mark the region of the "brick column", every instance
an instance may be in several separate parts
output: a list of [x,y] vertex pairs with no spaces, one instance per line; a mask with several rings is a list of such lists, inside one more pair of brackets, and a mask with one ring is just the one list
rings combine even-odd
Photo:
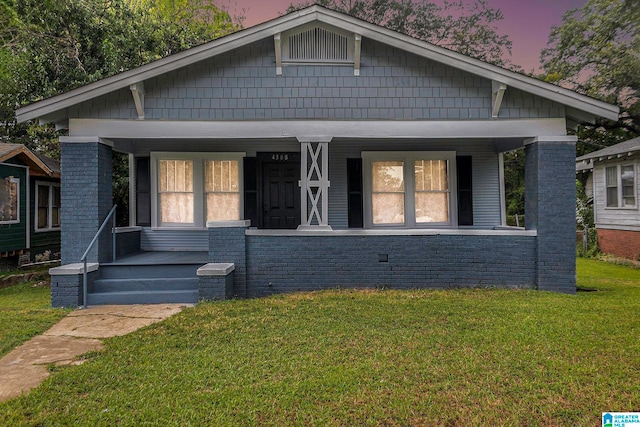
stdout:
[[540,137],[529,140],[525,147],[525,228],[537,231],[536,280],[538,289],[568,293],[576,293],[575,268],[575,145],[576,138],[572,136],[563,136],[559,137]]
[[[112,206],[112,148],[98,138],[86,138],[88,141],[78,141],[78,137],[61,137],[61,238],[62,264],[77,263],[93,238]],[[105,232],[96,244],[93,251],[89,254],[88,261],[95,262],[105,262],[111,260],[111,240],[110,233]]]
[[209,232],[209,261],[212,263],[233,263],[235,266],[234,274],[233,297],[245,298],[247,293],[246,288],[246,240],[245,231],[250,225],[250,221],[246,220],[234,221],[208,222],[207,225]]

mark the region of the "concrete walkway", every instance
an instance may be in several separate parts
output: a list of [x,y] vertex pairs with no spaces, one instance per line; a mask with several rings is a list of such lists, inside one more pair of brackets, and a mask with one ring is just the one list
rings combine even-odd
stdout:
[[48,376],[47,365],[53,363],[58,365],[81,364],[75,357],[93,350],[102,349],[102,338],[125,335],[142,327],[162,320],[181,311],[189,304],[155,304],[153,305],[141,305],[97,306],[74,311],[43,334],[35,337],[15,349],[0,360],[0,402],[11,399],[36,387]]

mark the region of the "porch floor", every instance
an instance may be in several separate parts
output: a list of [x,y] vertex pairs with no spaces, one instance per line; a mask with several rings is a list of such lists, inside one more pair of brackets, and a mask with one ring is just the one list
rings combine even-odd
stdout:
[[208,257],[208,252],[202,251],[150,251],[126,255],[120,258],[116,259],[116,261],[109,264],[116,265],[154,265],[199,264],[205,264],[209,262]]

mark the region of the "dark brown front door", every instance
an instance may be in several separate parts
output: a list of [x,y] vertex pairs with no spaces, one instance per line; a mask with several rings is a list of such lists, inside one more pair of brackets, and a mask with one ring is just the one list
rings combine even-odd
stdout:
[[262,177],[262,221],[261,228],[272,229],[295,229],[299,225],[301,220],[300,201],[300,189],[297,184],[300,178],[300,165],[299,161],[281,161],[277,162],[261,161]]

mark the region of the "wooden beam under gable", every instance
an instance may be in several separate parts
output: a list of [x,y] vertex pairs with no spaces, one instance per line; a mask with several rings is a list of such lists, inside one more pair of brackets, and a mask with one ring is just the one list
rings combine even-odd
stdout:
[[360,76],[361,44],[362,37],[360,34],[354,33],[354,76]]
[[275,56],[276,60],[276,75],[279,75],[278,76],[282,75],[282,52],[281,33],[278,33],[274,35]]
[[496,118],[498,117],[504,94],[507,88],[506,84],[492,79],[492,118]]
[[145,95],[144,84],[141,80],[141,82],[134,83],[130,85],[130,89],[132,93],[137,112],[139,120],[144,120],[144,99]]

